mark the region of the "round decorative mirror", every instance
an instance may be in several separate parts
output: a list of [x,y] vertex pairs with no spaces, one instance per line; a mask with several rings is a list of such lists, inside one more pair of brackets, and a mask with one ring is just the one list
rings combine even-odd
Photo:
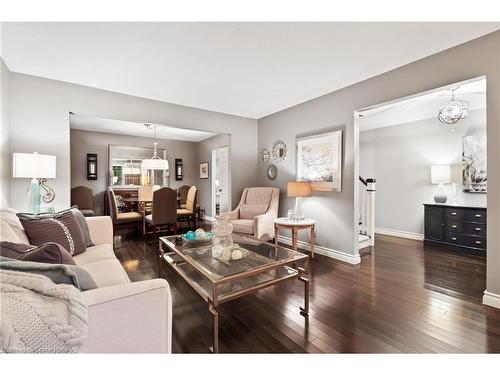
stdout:
[[273,146],[273,156],[275,160],[279,162],[282,161],[286,160],[287,154],[287,148],[286,144],[282,141],[276,141]]
[[267,175],[269,179],[274,180],[277,176],[277,167],[274,165],[270,165],[267,170]]
[[266,148],[263,148],[262,153],[262,159],[264,163],[266,163],[270,160],[271,156],[271,155],[270,151]]

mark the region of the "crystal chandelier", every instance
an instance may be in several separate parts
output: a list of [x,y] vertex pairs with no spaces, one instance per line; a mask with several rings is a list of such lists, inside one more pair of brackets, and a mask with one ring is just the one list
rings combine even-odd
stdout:
[[451,127],[452,132],[457,127],[457,123],[461,120],[467,118],[469,115],[469,102],[462,100],[455,100],[455,91],[460,87],[456,87],[448,90],[452,92],[452,97],[450,102],[440,109],[438,116],[439,121],[444,124],[452,126]]

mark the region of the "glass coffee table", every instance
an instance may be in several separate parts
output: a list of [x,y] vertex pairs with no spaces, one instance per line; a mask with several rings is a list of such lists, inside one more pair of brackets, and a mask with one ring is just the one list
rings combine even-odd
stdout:
[[223,256],[213,248],[212,244],[196,246],[184,244],[181,236],[171,236],[161,237],[159,242],[160,262],[163,260],[197,292],[208,304],[208,310],[212,316],[213,328],[213,345],[209,348],[213,353],[218,353],[218,305],[287,280],[297,279],[304,284],[304,307],[300,307],[300,314],[307,316],[309,312],[309,281],[306,276],[309,269],[309,257],[304,254],[269,243],[260,241],[250,237],[233,234],[233,242],[240,247],[242,259],[234,259]]

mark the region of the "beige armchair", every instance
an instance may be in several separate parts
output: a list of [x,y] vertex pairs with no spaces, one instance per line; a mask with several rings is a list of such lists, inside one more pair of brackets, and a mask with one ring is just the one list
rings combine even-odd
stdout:
[[260,240],[268,241],[274,238],[274,225],[273,220],[278,216],[279,200],[279,189],[267,187],[253,187],[244,189],[239,205],[233,211],[221,214],[220,216],[228,218],[233,225],[233,232],[250,235]]

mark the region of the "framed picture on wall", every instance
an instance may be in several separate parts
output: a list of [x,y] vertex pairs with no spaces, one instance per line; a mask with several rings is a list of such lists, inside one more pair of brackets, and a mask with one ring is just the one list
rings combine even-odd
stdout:
[[297,138],[297,180],[310,181],[313,190],[320,191],[332,191],[341,192],[342,170],[342,130],[309,136]]
[[201,163],[200,164],[200,179],[208,179],[209,177],[209,163],[207,162],[203,162]]
[[483,136],[464,136],[462,146],[463,182],[463,191],[469,193],[487,193],[487,174],[486,151],[486,138]]

